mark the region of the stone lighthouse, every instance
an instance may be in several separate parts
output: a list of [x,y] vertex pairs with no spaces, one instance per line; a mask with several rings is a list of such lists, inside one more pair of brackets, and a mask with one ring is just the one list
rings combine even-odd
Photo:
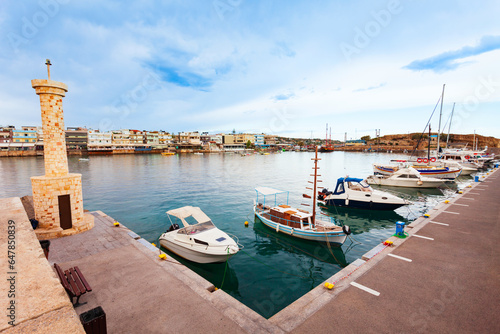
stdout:
[[39,226],[35,231],[39,239],[50,239],[78,233],[92,228],[94,224],[93,216],[89,214],[84,214],[82,192],[81,174],[69,173],[68,169],[62,100],[68,90],[67,85],[50,79],[50,60],[47,59],[48,80],[36,79],[31,81],[32,85],[40,99],[42,122],[44,137],[44,156],[45,176],[35,176],[31,178],[33,195],[33,202],[35,213],[35,217],[39,222]]

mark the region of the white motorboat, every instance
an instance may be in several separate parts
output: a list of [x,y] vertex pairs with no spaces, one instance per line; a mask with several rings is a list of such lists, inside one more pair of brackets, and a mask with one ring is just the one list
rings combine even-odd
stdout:
[[[224,232],[217,228],[210,219],[199,207],[186,206],[174,210],[166,211],[172,225],[169,228],[159,239],[161,245],[172,252],[188,260],[199,263],[209,263],[224,262],[239,251],[238,244]],[[178,223],[173,223],[171,217],[177,218],[183,226],[181,229]]]
[[403,199],[389,193],[374,189],[362,179],[348,177],[338,178],[335,190],[332,192],[325,188],[320,192],[318,194],[318,201],[327,206],[338,206],[364,209],[381,210],[394,210],[402,206],[410,203]]
[[406,168],[402,168],[395,172],[390,175],[383,175],[379,174],[375,175],[371,175],[367,177],[366,182],[371,185],[393,186],[398,187],[425,188],[436,188],[444,184],[445,180],[423,176],[416,170],[411,167]]

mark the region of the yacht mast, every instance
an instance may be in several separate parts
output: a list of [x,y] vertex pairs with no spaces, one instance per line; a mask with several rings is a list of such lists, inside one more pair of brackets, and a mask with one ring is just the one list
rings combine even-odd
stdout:
[[439,157],[440,139],[440,134],[441,118],[442,114],[443,102],[444,96],[445,84],[443,84],[443,88],[442,92],[441,101],[440,112],[438,129],[437,138],[437,143],[436,156]]
[[453,117],[455,105],[455,104],[454,102],[451,115],[450,120],[448,132],[446,143],[446,148],[448,147],[448,143],[450,134],[451,125]]

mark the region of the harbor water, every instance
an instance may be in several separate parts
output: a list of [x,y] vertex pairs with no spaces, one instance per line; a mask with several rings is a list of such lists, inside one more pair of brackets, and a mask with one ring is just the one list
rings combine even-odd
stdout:
[[[80,161],[78,157],[68,156],[70,172],[82,173],[84,205],[88,211],[101,210],[149,241],[158,244],[158,237],[170,226],[165,211],[188,205],[200,207],[220,229],[236,237],[244,248],[226,263],[201,265],[189,262],[170,254],[212,283],[260,314],[267,318],[275,314],[396,232],[396,221],[408,222],[422,215],[438,203],[452,196],[456,191],[472,181],[471,177],[460,178],[456,184],[448,184],[441,189],[418,189],[388,188],[384,189],[412,201],[411,205],[387,212],[336,208],[320,211],[337,222],[351,226],[352,235],[342,247],[303,241],[279,234],[263,225],[252,213],[256,186],[266,186],[290,191],[289,204],[299,207],[303,204],[312,204],[301,196],[312,191],[306,189],[311,178],[314,152],[284,152],[279,154],[242,156],[238,154],[177,155],[173,156],[147,155],[90,156],[88,161]],[[404,154],[333,152],[319,155],[319,160],[321,186],[333,189],[337,178],[345,176],[364,178],[372,173],[372,163],[388,163],[392,159],[405,159]],[[0,158],[0,198],[31,195],[30,177],[44,174],[43,157]]]

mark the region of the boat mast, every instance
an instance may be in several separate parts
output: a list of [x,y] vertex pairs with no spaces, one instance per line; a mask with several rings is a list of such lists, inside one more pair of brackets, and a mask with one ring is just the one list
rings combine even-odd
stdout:
[[451,115],[450,120],[448,132],[446,143],[446,148],[448,148],[448,142],[450,134],[451,125],[453,117],[455,105],[455,104],[454,102]]
[[431,136],[431,126],[429,123],[429,130],[428,145],[428,153],[427,158],[429,164],[430,161],[430,152]]
[[317,175],[318,177],[317,170],[319,169],[317,166],[317,161],[322,159],[318,159],[318,148],[316,145],[315,154],[315,158],[310,159],[313,160],[314,160],[314,168],[313,166],[314,172],[313,191],[313,196],[312,194],[313,200],[313,207],[312,218],[311,220],[313,224],[315,224],[316,210],[316,199],[317,179]]
[[476,131],[474,130],[473,145],[472,144],[473,150],[475,150],[475,146],[476,138],[475,140]]
[[445,84],[443,84],[443,87],[441,100],[440,113],[439,119],[437,143],[436,155],[437,157],[439,156],[440,140],[440,130],[442,113],[443,103],[445,87]]

